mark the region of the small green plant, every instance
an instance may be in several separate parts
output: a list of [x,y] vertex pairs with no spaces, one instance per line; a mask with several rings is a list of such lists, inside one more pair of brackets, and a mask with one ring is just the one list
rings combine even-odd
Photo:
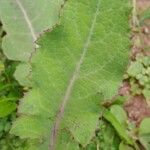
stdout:
[[25,142],[25,140],[21,140],[17,137],[13,135],[10,135],[9,132],[11,128],[12,123],[16,118],[16,113],[17,105],[19,100],[22,96],[23,90],[22,92],[22,87],[17,83],[13,77],[13,73],[15,69],[16,63],[13,63],[9,61],[9,63],[6,59],[3,63],[2,61],[3,70],[1,70],[0,79],[0,149],[3,150],[11,150],[16,149],[20,147],[22,147]]
[[127,78],[131,79],[130,80],[131,86],[131,91],[133,95],[138,95],[143,94],[147,100],[150,100],[150,58],[149,56],[145,56],[142,54],[138,54],[135,61],[132,61],[130,66],[127,71],[128,75],[127,73]]
[[[21,150],[21,146],[23,148],[25,144],[25,140],[20,140],[20,138],[13,135],[9,134],[9,132],[11,128],[12,123],[16,118],[17,115],[16,114],[17,105],[19,100],[22,96],[23,92],[22,88],[15,79],[14,80],[13,74],[18,63],[10,61],[3,55],[1,47],[0,45],[0,148],[2,150],[17,150],[19,147],[19,150]],[[0,25],[0,44],[1,46],[1,38],[4,33]]]

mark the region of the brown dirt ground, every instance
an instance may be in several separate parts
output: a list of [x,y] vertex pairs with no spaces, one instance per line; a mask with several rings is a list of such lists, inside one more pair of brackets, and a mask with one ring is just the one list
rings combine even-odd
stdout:
[[131,97],[127,103],[126,103],[124,107],[127,112],[129,120],[136,123],[138,126],[141,121],[142,120],[146,117],[150,117],[150,108],[147,104],[145,99],[142,95],[138,95],[140,96]]
[[[135,96],[131,96],[130,91],[130,84],[128,81],[124,81],[123,85],[122,86],[119,91],[119,94],[122,95],[127,95],[130,97],[126,103],[125,102],[124,108],[126,111],[128,115],[129,121],[133,122],[138,126],[143,119],[147,117],[150,117],[150,107],[147,103],[144,97],[145,96],[139,95]],[[145,50],[148,46],[150,48],[150,19],[149,20],[145,20],[141,27],[133,27],[132,37],[131,37],[133,45],[132,44],[131,60],[134,60],[136,56],[138,53],[142,53],[146,55],[150,56],[150,49],[145,52]],[[137,0],[137,10],[139,14],[146,10],[148,8],[150,8],[150,0]],[[138,39],[139,42],[140,40],[140,44],[136,44]]]
[[137,0],[137,7],[138,11],[143,11],[150,7],[150,0]]

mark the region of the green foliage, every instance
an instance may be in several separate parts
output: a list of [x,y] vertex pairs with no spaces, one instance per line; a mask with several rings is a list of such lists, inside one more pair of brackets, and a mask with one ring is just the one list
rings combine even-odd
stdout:
[[[104,115],[104,118],[109,121],[118,133],[121,139],[122,139],[128,144],[133,145],[133,142],[131,138],[128,133],[127,128],[128,127],[123,125],[125,124],[122,124],[122,117],[120,120],[120,117],[118,118],[113,114],[114,113],[110,111],[106,111]],[[116,110],[115,115],[117,111],[119,114],[120,112],[120,108]],[[122,109],[121,112],[123,115],[119,115],[123,117],[124,117],[124,113],[122,113]],[[123,122],[125,121],[127,120],[123,120]]]
[[[17,137],[9,134],[9,131],[11,127],[12,122],[15,120],[16,116],[16,111],[15,113],[16,108],[16,104],[20,97],[22,97],[22,90],[20,86],[18,84],[13,78],[13,73],[15,69],[16,64],[8,61],[4,61],[4,64],[6,69],[1,73],[0,78],[0,149],[3,150],[11,150],[15,149],[17,150],[20,146],[20,149],[18,150],[21,150],[21,146],[23,148],[24,143],[25,145],[25,140],[21,140]],[[3,57],[4,59],[4,56]]]
[[[96,131],[95,136],[87,146],[86,148],[82,147],[81,146],[80,144],[79,148],[81,150],[119,150],[119,145],[121,141],[119,137],[114,129],[111,125],[111,124],[107,122],[104,118],[101,118],[99,122],[99,130]],[[72,150],[77,150],[78,148],[74,149]]]
[[[22,100],[19,106],[19,112],[21,115],[13,125],[11,132],[12,133],[21,137],[31,139],[37,139],[42,147],[47,150],[50,143],[58,149],[62,149],[66,147],[67,143],[66,138],[61,141],[62,130],[66,129],[73,137],[75,141],[79,143],[84,147],[89,143],[93,136],[98,124],[98,120],[101,110],[99,107],[100,102],[104,99],[109,99],[118,92],[117,90],[121,82],[125,67],[127,63],[128,56],[129,42],[128,35],[129,31],[128,20],[128,5],[126,0],[114,0],[110,6],[110,1],[106,0],[98,1],[100,0],[84,0],[83,2],[74,0],[70,1],[67,1],[61,21],[61,25],[57,26],[52,32],[47,32],[39,39],[38,44],[40,46],[32,60],[32,76],[33,84],[32,89]],[[40,149],[39,144],[35,144],[36,149]],[[55,131],[58,127],[58,133]]]
[[16,103],[9,100],[2,99],[4,100],[0,100],[0,117],[4,117],[12,113],[16,108]]
[[134,150],[134,148],[130,147],[131,146],[124,144],[126,143],[121,142],[119,146],[119,150]]
[[[11,127],[12,121],[14,121],[16,117],[16,111],[15,113],[16,108],[16,104],[20,97],[22,97],[22,89],[14,79],[13,77],[13,73],[16,67],[16,64],[17,63],[6,60],[6,57],[2,54],[1,49],[1,45],[0,48],[0,62],[1,60],[0,67],[0,150],[24,150],[25,144],[26,143],[24,140],[20,140],[18,137],[9,134],[9,131]],[[0,25],[0,46],[1,44],[1,38],[3,34],[3,31]]]
[[[16,101],[17,99],[20,95],[20,90],[19,86],[16,82],[12,77],[12,72],[14,72],[15,68],[15,63],[11,65],[9,63],[11,62],[7,61],[6,61],[5,57],[0,50],[0,82],[0,118],[4,117],[12,113],[16,108]],[[0,25],[1,36],[0,34],[0,39],[1,39],[3,32],[3,31]]]
[[16,72],[15,70],[14,76],[22,86],[27,87],[31,87],[32,83],[32,78],[31,80],[32,76],[31,78],[32,71],[31,66],[29,63],[20,63],[16,68]]
[[13,111],[13,113],[7,117],[1,118],[0,121],[0,149],[3,150],[26,150],[24,149],[26,146],[26,142],[25,140],[21,140],[17,137],[13,135],[10,135],[9,133],[9,129],[10,131],[12,120],[13,122],[16,117],[16,115]]
[[127,115],[125,111],[122,107],[123,106],[117,105],[112,105],[110,109],[110,111],[116,118],[121,125],[125,127],[127,126]]
[[[102,112],[100,105],[101,102],[110,98],[117,93],[118,86],[120,84],[127,59],[127,51],[129,43],[128,38],[128,26],[126,10],[127,2],[119,0],[115,1],[110,5],[110,2],[102,0],[99,4],[99,0],[79,2],[74,0],[67,2],[61,24],[51,32],[47,32],[39,38],[37,43],[34,42],[43,30],[50,28],[56,24],[59,19],[60,7],[64,2],[60,0],[56,1],[29,1],[17,0],[13,2],[9,0],[5,2],[0,0],[0,13],[7,35],[4,39],[3,44],[4,52],[8,58],[22,61],[16,68],[17,63],[12,64],[14,65],[6,64],[4,60],[0,62],[0,72],[1,76],[0,91],[1,98],[0,101],[0,149],[5,150],[15,149],[22,150],[45,150],[49,149],[49,145],[54,142],[57,150],[119,150],[133,150],[132,146],[138,149],[134,142],[133,138],[129,132],[129,124],[127,124],[127,117],[125,112],[122,107],[118,105],[123,103],[122,99],[115,101],[109,110],[105,111],[104,117],[107,121],[101,120],[99,129],[99,117]],[[150,76],[150,59],[146,56],[139,56],[131,64],[128,70],[128,76],[132,86],[131,90],[134,95],[143,93],[146,98],[150,99]],[[149,149],[149,129],[147,132],[149,121],[144,120],[140,126],[139,135],[140,141],[147,150]],[[16,110],[16,103],[21,96],[22,92],[16,81],[12,80],[12,73],[16,70],[14,76],[25,89],[32,86],[32,90],[24,96],[20,103],[19,109],[20,117],[16,120],[16,115],[13,110]],[[12,135],[8,134],[11,127],[11,122],[15,120],[11,133],[15,134],[26,140],[21,140]],[[35,51],[34,48],[40,47],[32,59],[32,55]],[[100,131],[95,134],[97,127]],[[55,132],[57,136],[55,142]],[[145,19],[148,16],[146,12]],[[58,132],[55,131],[55,125]],[[6,68],[10,68],[10,72]],[[43,3],[45,6],[41,7]]]
[[[127,116],[122,105],[125,98],[119,98],[115,101],[109,101],[112,105],[109,109],[105,110],[100,107],[100,103],[105,102],[117,93],[117,90],[121,82],[124,70],[127,63],[129,44],[128,35],[129,31],[128,22],[128,4],[126,0],[113,0],[110,6],[110,1],[104,0],[66,1],[65,8],[60,25],[58,20],[60,16],[61,8],[64,2],[63,0],[53,1],[46,0],[42,1],[38,0],[34,1],[8,0],[6,1],[0,1],[0,13],[3,24],[7,34],[3,39],[3,50],[7,57],[13,60],[18,60],[22,62],[20,63],[9,61],[2,57],[0,63],[0,149],[5,150],[46,150],[55,148],[57,150],[140,150],[135,142],[135,138],[130,131],[137,129],[130,126],[127,121]],[[132,86],[131,90],[133,95],[142,94],[149,100],[150,94],[150,58],[147,56],[139,55],[131,64],[127,72]],[[145,119],[140,126],[138,137],[140,141],[147,150],[150,150],[149,141],[150,134],[148,127],[149,119]],[[13,78],[13,72],[15,77],[25,89],[33,88],[21,99],[18,110],[19,116],[16,120],[16,105],[18,101],[22,96],[23,90]],[[51,29],[55,24],[59,24],[52,32],[46,31],[40,38],[39,36],[46,29]],[[146,13],[141,20],[149,17],[149,13]],[[38,36],[39,38],[38,42],[34,43]],[[10,128],[12,133],[16,136],[9,134]],[[11,122],[14,122],[12,129],[11,128]],[[17,136],[20,137],[25,140],[20,140]],[[102,115],[99,121],[101,112]]]
[[99,149],[102,150],[118,150],[119,148],[120,141],[121,141],[119,137],[114,129],[108,122],[101,120],[100,121],[100,130],[98,134],[98,138],[97,142],[98,140]]
[[[99,106],[101,102],[109,99],[116,94],[122,78],[124,67],[127,61],[128,53],[127,51],[129,43],[128,38],[128,15],[126,14],[127,6],[127,1],[118,0],[111,4],[111,10],[109,1],[103,0],[99,4],[99,0],[80,2],[82,1],[68,1],[65,7],[64,15],[61,20],[63,22],[51,32],[47,32],[39,38],[36,44],[34,42],[43,30],[50,28],[56,24],[59,19],[60,7],[63,3],[63,0],[53,1],[21,1],[17,0],[13,2],[9,0],[5,2],[0,0],[0,8],[2,8],[0,13],[4,27],[7,33],[3,41],[4,52],[8,58],[15,60],[21,60],[20,64],[9,61],[2,57],[0,63],[0,149],[5,150],[47,150],[50,144],[54,141],[57,150],[132,150],[134,149],[139,150],[134,138],[130,131],[135,129],[135,127],[131,128],[127,121],[127,117],[125,112],[122,107],[124,99],[120,98],[113,102],[111,107],[105,111]],[[148,100],[150,96],[150,58],[147,56],[139,55],[131,64],[127,72],[132,87],[131,90],[134,95],[143,93]],[[150,149],[149,140],[150,134],[148,126],[150,122],[146,118],[141,124],[139,130],[139,139],[143,146],[148,150]],[[22,95],[22,89],[14,79],[12,75],[16,69],[14,76],[25,89],[32,87],[31,91],[27,93],[20,103],[19,108],[20,117],[16,119],[16,104]],[[21,140],[17,137],[8,133],[14,120],[16,120],[10,132],[26,140]],[[32,60],[33,53],[38,46],[40,47]],[[40,17],[36,16],[40,9],[41,10]],[[149,13],[145,13],[144,19],[147,18]],[[100,113],[104,113],[99,121]],[[56,133],[54,126],[61,125],[57,127]],[[16,19],[18,23],[11,21]],[[24,25],[18,29],[19,25]],[[43,8],[41,4],[45,4]]]
[[23,61],[28,61],[35,48],[36,44],[34,43],[38,36],[45,30],[47,30],[51,28],[58,20],[60,5],[62,4],[62,0],[56,0],[58,1],[52,0],[42,0],[44,1],[38,0],[32,0],[34,1],[28,0],[23,1],[17,0],[7,0],[5,1],[1,0],[0,3],[0,14],[4,29],[7,33],[7,34],[3,39],[2,47],[5,54],[9,59]]
[[147,150],[149,150],[150,148],[150,127],[149,129],[150,122],[150,118],[147,118],[143,120],[140,125],[139,132],[139,137],[140,141],[146,149]]
[[131,62],[131,64],[127,71],[128,75],[128,76],[130,79],[131,86],[131,90],[133,94],[139,94],[143,93],[146,99],[149,100],[150,98],[150,57],[148,56],[144,56],[141,54],[139,54],[138,56],[137,54],[136,61]]
[[[4,30],[8,33],[4,36],[2,44],[3,51],[7,58],[12,60],[24,62],[28,63],[35,52],[35,48],[39,46],[35,43],[35,42],[39,36],[41,34],[45,31],[51,29],[57,22],[58,24],[60,9],[63,4],[63,0],[27,0],[23,1],[17,0],[11,1],[13,0],[1,0],[0,3],[0,15]],[[19,65],[16,69],[15,77],[19,82],[21,85],[26,86],[30,86],[29,80],[31,71],[30,64]]]

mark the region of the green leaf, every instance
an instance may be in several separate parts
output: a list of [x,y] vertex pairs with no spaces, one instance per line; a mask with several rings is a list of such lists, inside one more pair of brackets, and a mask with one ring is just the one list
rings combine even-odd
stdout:
[[119,149],[119,147],[120,139],[115,130],[111,125],[111,124],[105,121],[101,120],[99,121],[101,122],[100,126],[99,137],[98,135],[99,139],[99,149],[102,150],[115,150]]
[[143,91],[143,93],[146,99],[149,100],[150,100],[150,88],[145,88]]
[[149,129],[150,122],[150,118],[145,118],[141,123],[139,129],[139,137],[140,141],[146,149],[147,150],[149,150],[150,148],[150,127]]
[[[38,118],[40,117],[33,116],[27,117],[29,116],[24,116],[20,118],[19,116],[18,120],[15,123],[16,127],[17,126],[21,124],[22,126],[22,128],[15,128],[17,133],[20,135],[22,135],[22,138],[25,138],[34,139],[38,137],[43,136],[44,139],[44,136],[43,135],[47,134],[46,131],[47,133],[47,128],[50,127],[49,121],[43,118],[44,119]],[[28,124],[28,128],[27,128],[26,124],[23,123],[27,123]],[[41,139],[42,141],[42,138]]]
[[62,133],[59,135],[59,139],[56,145],[57,145],[56,148],[56,149],[61,150],[81,150],[79,147],[79,143],[76,143],[73,138],[70,134],[69,132],[68,134],[68,131],[63,130],[59,133]]
[[130,76],[135,77],[140,74],[142,73],[143,66],[140,62],[136,61],[137,62],[132,62],[130,66],[127,71],[127,72]]
[[127,128],[126,128],[118,121],[116,116],[113,115],[110,111],[106,110],[104,116],[105,119],[110,122],[115,129],[118,133],[121,138],[122,139],[128,144],[133,145],[133,142],[129,135],[128,136]]
[[[32,89],[24,98],[21,102],[19,108],[20,117],[13,125],[11,132],[21,137],[31,138],[44,139],[43,146],[45,143],[45,150],[47,150],[49,144],[52,149],[56,146],[56,143],[60,143],[57,135],[61,135],[61,129],[67,129],[73,137],[75,141],[79,142],[82,146],[86,146],[93,137],[96,129],[98,127],[98,123],[101,110],[100,107],[100,102],[105,99],[109,99],[117,93],[122,80],[124,71],[126,67],[128,58],[129,41],[128,10],[128,4],[126,0],[115,0],[110,4],[110,0],[82,0],[84,1],[76,0],[68,0],[66,3],[61,25],[57,26],[52,32],[47,32],[39,39],[38,44],[40,47],[33,58],[32,63],[33,72],[32,70],[33,85]],[[41,134],[41,130],[30,125],[30,122],[24,120],[25,115],[26,117],[34,119],[34,115],[39,122],[41,127],[43,123],[46,131]],[[36,133],[33,138],[33,132]],[[20,132],[23,127],[24,131]]]
[[139,130],[139,134],[145,134],[150,133],[150,129],[149,126],[150,122],[150,118],[146,118],[141,122]]
[[140,139],[139,139],[142,145],[144,146],[145,150],[149,150],[150,148],[150,133],[146,134],[140,135]]
[[121,142],[119,146],[119,150],[135,150],[133,148],[126,144],[122,142]]
[[[63,4],[63,0],[12,0],[1,0],[0,3],[0,15],[4,30],[7,32],[7,35],[3,38],[2,47],[4,53],[9,59],[14,60],[26,62],[30,61],[30,60],[32,56],[35,52],[35,48],[38,46],[35,42],[41,33],[42,35],[43,31],[45,31],[50,29],[57,23],[58,23],[60,13],[61,5]],[[31,68],[28,68],[29,64],[27,64],[25,69],[25,65],[21,65],[16,69],[18,69],[15,74],[16,79],[18,80],[21,85],[26,86],[30,85],[29,83],[28,85],[29,80],[27,76],[31,75],[30,74]],[[21,71],[24,69],[24,75]],[[21,70],[21,66],[23,67]]]
[[36,45],[34,43],[37,38],[43,31],[43,30],[47,30],[51,28],[58,20],[59,13],[60,7],[63,1],[61,0],[31,0],[1,0],[0,3],[0,15],[4,30],[8,33],[7,34],[4,38],[2,44],[4,52],[9,59],[23,61],[28,61],[31,55],[35,50],[34,50]]
[[30,64],[26,63],[23,63],[19,64],[16,68],[16,72],[15,70],[14,76],[18,81],[21,85],[30,87],[32,85],[31,76],[32,71],[31,68]]
[[122,126],[127,127],[127,115],[123,108],[121,106],[117,105],[112,105],[110,109],[110,112],[115,116],[117,120]]
[[0,117],[4,117],[12,113],[16,108],[16,103],[8,100],[0,100]]

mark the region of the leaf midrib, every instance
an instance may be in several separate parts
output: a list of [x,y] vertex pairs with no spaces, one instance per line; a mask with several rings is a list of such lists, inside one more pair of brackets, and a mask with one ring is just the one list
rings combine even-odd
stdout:
[[72,90],[72,89],[77,78],[80,71],[81,66],[83,62],[89,46],[92,36],[94,28],[96,23],[97,17],[99,12],[100,0],[97,0],[97,4],[96,7],[97,7],[93,18],[91,26],[89,32],[87,39],[84,45],[82,54],[78,62],[77,63],[75,70],[70,80],[66,90],[64,98],[62,99],[62,103],[59,109],[54,125],[53,129],[51,130],[50,143],[49,150],[53,150],[55,149],[55,145],[57,137],[58,131],[59,130],[61,121],[63,117],[65,108],[68,101],[70,97]]
[[33,41],[34,42],[35,42],[37,38],[35,33],[34,28],[30,20],[26,11],[24,7],[20,1],[21,0],[16,0],[16,2],[22,13],[26,22],[29,29],[30,30]]

